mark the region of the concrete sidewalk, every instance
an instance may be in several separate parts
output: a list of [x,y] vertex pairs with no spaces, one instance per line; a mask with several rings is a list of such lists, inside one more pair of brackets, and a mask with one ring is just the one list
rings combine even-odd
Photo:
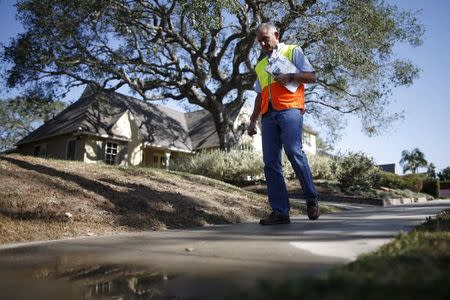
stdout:
[[[241,289],[247,290],[255,286],[257,280],[281,281],[302,274],[318,274],[334,266],[354,260],[360,254],[369,252],[388,242],[401,231],[406,231],[442,210],[450,207],[450,201],[439,200],[418,204],[383,207],[357,207],[350,211],[321,216],[318,221],[310,221],[303,217],[293,219],[290,225],[262,226],[256,223],[206,227],[187,230],[171,230],[155,232],[147,232],[100,237],[87,237],[68,240],[9,245],[0,246],[0,277],[5,278],[23,278],[36,277],[35,274],[48,274],[53,278],[69,279],[71,285],[81,282],[85,293],[90,292],[90,299],[106,295],[110,297],[125,291],[113,288],[117,278],[126,274],[152,272],[157,276],[159,283],[151,286],[162,293],[184,299],[191,297],[207,298],[211,296],[207,286],[220,294]],[[98,295],[98,284],[108,282],[108,288]],[[12,294],[10,298],[22,299],[22,294]],[[133,293],[133,289],[128,289],[127,293]],[[79,275],[84,274],[81,281]]]

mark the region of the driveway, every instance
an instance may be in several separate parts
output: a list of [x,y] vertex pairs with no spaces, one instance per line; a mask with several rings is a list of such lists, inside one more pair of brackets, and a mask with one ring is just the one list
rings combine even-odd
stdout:
[[0,247],[0,289],[6,299],[57,299],[61,296],[65,299],[120,299],[187,299],[191,297],[209,299],[242,291],[256,290],[259,280],[278,282],[300,275],[316,275],[338,265],[354,260],[358,255],[372,251],[391,240],[399,232],[408,230],[444,209],[450,208],[450,200],[440,200],[419,204],[392,206],[388,207],[350,206],[351,210],[322,216],[318,221],[309,221],[305,217],[293,218],[290,225],[261,226],[255,222],[236,225],[213,226],[186,230],[172,230],[97,237],[86,237],[67,240],[5,245]]

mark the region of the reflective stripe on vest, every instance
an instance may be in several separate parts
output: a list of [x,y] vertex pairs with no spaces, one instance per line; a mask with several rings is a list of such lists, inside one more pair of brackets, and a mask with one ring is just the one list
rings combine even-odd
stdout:
[[[265,68],[268,63],[268,57],[265,57],[256,65],[255,69],[262,91],[261,95],[262,99],[261,106],[261,114],[267,113],[269,101],[271,101],[272,107],[276,110],[282,110],[292,108],[304,109],[304,85],[301,83],[295,93],[292,93],[281,84],[277,83],[274,77],[271,76],[265,69]],[[291,61],[293,60],[293,51],[296,45],[284,45],[279,51],[281,56],[282,54]]]

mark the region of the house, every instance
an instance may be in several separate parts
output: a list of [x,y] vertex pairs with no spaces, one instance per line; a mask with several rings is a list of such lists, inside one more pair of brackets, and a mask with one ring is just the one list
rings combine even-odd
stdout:
[[[184,157],[205,149],[214,149],[219,147],[219,138],[214,125],[214,121],[210,113],[205,110],[183,113],[167,107],[153,104],[117,93],[109,93],[96,91],[88,86],[79,99],[17,143],[17,152],[22,154],[81,161],[88,163],[102,162],[115,165],[135,165],[159,167],[169,167],[170,160]],[[239,148],[250,149],[261,152],[261,138],[260,134],[250,137],[244,133],[239,141]],[[248,122],[250,113],[249,109],[242,109],[231,113],[235,128],[244,123]],[[305,131],[303,139],[305,151],[315,153],[315,138],[317,134],[313,130]]]
[[378,165],[376,166],[380,167],[383,171],[395,174],[396,170],[395,169],[395,163],[392,163],[388,164],[383,164]]

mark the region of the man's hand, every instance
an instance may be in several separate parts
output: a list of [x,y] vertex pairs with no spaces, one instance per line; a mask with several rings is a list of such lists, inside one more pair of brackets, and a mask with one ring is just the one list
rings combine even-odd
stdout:
[[250,122],[249,126],[247,128],[247,134],[250,136],[252,136],[257,133],[256,126],[256,122]]
[[275,76],[276,81],[283,85],[285,85],[290,82],[294,81],[293,74],[289,73],[283,74],[284,73],[280,73]]
[[287,73],[283,74],[281,73],[274,75],[275,80],[280,83],[284,85],[285,85],[290,82],[307,83],[315,83],[317,82],[317,78],[315,74],[315,72],[303,72],[299,73]]

